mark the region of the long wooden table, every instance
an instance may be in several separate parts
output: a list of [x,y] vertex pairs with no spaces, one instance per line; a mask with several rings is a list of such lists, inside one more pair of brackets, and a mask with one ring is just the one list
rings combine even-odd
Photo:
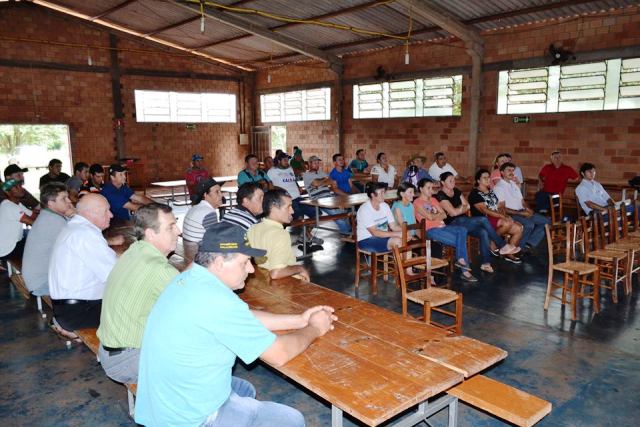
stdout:
[[344,411],[370,426],[376,426],[417,405],[418,410],[399,421],[397,425],[412,426],[449,405],[449,426],[455,425],[457,417],[457,399],[446,394],[433,402],[428,400],[475,374],[493,365],[508,355],[504,350],[464,336],[450,337],[443,330],[418,321],[406,319],[400,315],[329,289],[291,277],[270,282],[264,270],[257,269],[255,275],[250,278],[240,296],[253,308],[278,313],[297,313],[316,305],[329,305],[335,308],[338,321],[334,323],[335,329],[317,340],[304,352],[282,367],[274,368],[332,404],[332,426],[341,427]]

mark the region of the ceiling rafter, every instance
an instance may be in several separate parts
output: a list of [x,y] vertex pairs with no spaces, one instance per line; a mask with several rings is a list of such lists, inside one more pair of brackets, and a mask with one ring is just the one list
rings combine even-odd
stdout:
[[197,16],[194,16],[172,24],[167,25],[163,27],[153,30],[152,31],[145,34],[145,36],[150,36],[163,32],[179,27],[198,20],[201,17]]
[[[281,34],[275,33],[267,28],[256,24],[248,20],[219,11],[212,12],[212,8],[206,6],[204,15],[209,18],[249,33],[287,48],[309,57],[328,63],[330,68],[339,75],[342,74],[343,65],[342,59],[334,55]],[[198,5],[186,4],[178,0],[168,0],[172,3],[184,9],[189,10],[199,15],[200,11]]]
[[97,15],[91,17],[91,20],[99,19],[110,14],[119,10],[126,7],[131,4],[137,2],[137,0],[127,0],[106,10],[102,12]]

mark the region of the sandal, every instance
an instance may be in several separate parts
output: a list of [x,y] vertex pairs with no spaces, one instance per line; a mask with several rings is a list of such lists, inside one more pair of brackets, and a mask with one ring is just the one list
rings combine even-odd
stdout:
[[462,280],[472,283],[478,282],[478,279],[474,276],[471,274],[467,275],[463,274],[461,276]]
[[467,266],[469,265],[462,264],[457,261],[454,264],[455,266],[464,271],[471,271],[471,267]]
[[492,264],[482,264],[480,267],[481,270],[488,273],[493,273],[495,272],[491,265]]

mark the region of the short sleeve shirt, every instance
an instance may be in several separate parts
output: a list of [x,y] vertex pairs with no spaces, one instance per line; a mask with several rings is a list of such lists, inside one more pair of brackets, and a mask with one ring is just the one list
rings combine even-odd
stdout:
[[247,231],[247,237],[251,246],[258,249],[262,249],[267,251],[266,256],[262,257],[256,258],[256,262],[259,266],[268,270],[272,270],[282,268],[296,264],[296,258],[293,252],[289,233],[284,229],[283,225],[268,218],[264,218],[260,223],[253,226]]
[[314,187],[312,184],[313,181],[317,179],[323,179],[329,177],[326,173],[322,171],[308,171],[303,174],[303,179],[305,187],[311,199],[314,200],[324,197],[329,197],[333,195],[330,187],[326,186],[322,186]]
[[440,228],[445,226],[444,221],[440,220],[430,220],[420,215],[417,208],[419,206],[429,212],[438,211],[443,211],[439,203],[435,197],[431,197],[430,201],[426,201],[421,198],[414,199],[414,207],[417,221],[425,220],[425,229],[429,230],[433,228]]
[[513,210],[520,210],[524,209],[523,198],[519,185],[512,181],[501,179],[496,184],[493,189],[494,192],[500,202],[505,202],[506,208]]
[[374,209],[370,201],[366,201],[358,210],[357,215],[357,232],[358,242],[372,237],[372,235],[369,231],[368,228],[375,226],[377,230],[389,231],[390,227],[389,225],[395,222],[395,219],[389,207],[386,203],[381,203],[378,210]]
[[484,203],[488,209],[498,212],[498,206],[499,200],[495,193],[491,190],[485,193],[480,191],[475,187],[469,194],[469,202],[471,206],[471,212],[472,216],[486,216],[474,206],[479,203]]
[[74,175],[67,180],[65,184],[69,190],[72,190],[79,193],[82,188],[84,183],[81,179]]
[[116,188],[110,181],[102,187],[101,193],[107,200],[109,203],[111,212],[113,213],[115,219],[126,220],[132,219],[129,210],[123,206],[129,202],[131,197],[134,195],[134,191],[127,185],[123,185],[119,188]]
[[190,168],[186,170],[185,179],[189,193],[192,194],[195,192],[195,188],[198,183],[202,180],[207,179],[210,175],[206,169],[202,168],[198,169]]
[[393,187],[395,182],[395,178],[397,173],[395,168],[391,165],[388,166],[387,171],[384,170],[382,166],[378,165],[374,165],[371,170],[371,175],[378,175],[378,182],[386,183],[390,189]]
[[265,328],[236,294],[202,266],[194,264],[190,269],[179,275],[167,286],[154,305],[147,319],[140,355],[135,421],[145,426],[199,426],[229,398],[231,391],[232,368],[237,356],[248,364],[255,360],[274,343],[276,336]]
[[64,184],[70,179],[69,175],[63,172],[61,172],[58,176],[54,177],[51,177],[48,173],[42,176],[39,181],[39,187],[41,187],[51,182],[59,182]]
[[271,182],[271,180],[268,175],[268,174],[261,170],[257,170],[255,176],[249,171],[245,169],[239,172],[237,180],[238,187],[246,183],[258,183],[262,181]]
[[552,164],[546,164],[540,171],[539,175],[543,180],[543,191],[554,194],[563,194],[566,188],[568,180],[572,179],[576,179],[579,177],[576,171],[569,166],[562,164],[558,169]]
[[448,163],[445,164],[442,168],[438,166],[436,162],[434,162],[430,167],[428,171],[429,175],[435,180],[440,180],[440,175],[445,172],[451,172],[454,176],[458,175],[457,171]]
[[17,204],[5,198],[0,204],[0,237],[0,256],[5,256],[12,252],[16,245],[23,237],[23,226],[20,220],[24,214],[31,215],[32,212],[23,205],[19,203]]
[[331,179],[335,180],[339,189],[348,194],[351,193],[351,187],[349,181],[351,179],[352,175],[351,171],[347,167],[341,172],[334,168],[333,168],[329,175]]
[[403,221],[407,223],[407,225],[412,225],[416,223],[415,213],[414,208],[412,203],[409,203],[407,206],[403,205],[401,201],[398,200],[393,203],[391,209],[393,213],[397,209],[399,209],[402,215]]
[[185,217],[183,223],[183,238],[188,241],[198,243],[201,241],[207,228],[217,223],[218,223],[218,215],[216,210],[207,200],[203,200],[196,205],[190,208]]
[[594,180],[590,181],[586,179],[583,179],[580,184],[576,187],[575,192],[581,207],[586,214],[588,214],[593,210],[586,205],[587,201],[603,206],[607,206],[610,197],[602,185],[598,182]]
[[356,169],[358,173],[359,172],[363,172],[368,166],[368,162],[365,160],[353,159],[350,163],[348,169]]
[[[436,195],[436,199],[440,202],[447,200],[454,208],[458,208],[463,204],[461,199],[462,193],[458,188],[454,188],[454,193],[453,197],[448,196],[444,191],[440,190]],[[458,217],[452,217],[448,215],[444,220],[445,224],[449,224]],[[463,214],[457,216],[465,216]]]
[[301,194],[297,185],[297,180],[292,168],[291,167],[284,169],[276,167],[269,169],[267,174],[274,186],[280,187],[286,190],[294,200],[295,199],[299,198]]

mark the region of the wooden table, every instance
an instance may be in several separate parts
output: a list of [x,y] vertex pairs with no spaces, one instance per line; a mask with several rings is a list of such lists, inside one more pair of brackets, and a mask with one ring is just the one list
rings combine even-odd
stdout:
[[[186,183],[186,180],[182,180],[164,181],[157,182],[153,182],[149,185],[167,188],[171,189],[171,196],[167,200],[176,203],[176,188],[183,190],[178,193],[179,196],[184,196],[184,204],[190,204],[189,195]],[[223,176],[211,177],[218,182],[225,182],[225,183],[237,180],[236,174],[232,176]],[[230,186],[231,187],[223,187],[223,192],[225,188],[234,188]],[[237,186],[235,190],[237,193]]]
[[258,269],[247,283],[240,297],[253,308],[278,313],[296,313],[320,304],[333,306],[339,319],[335,324],[335,329],[313,342],[308,349],[282,367],[274,368],[332,404],[332,427],[342,426],[343,410],[369,426],[376,426],[418,404],[418,410],[401,420],[397,425],[412,426],[449,405],[449,425],[455,425],[457,414],[457,399],[446,394],[433,402],[428,400],[475,374],[493,365],[508,356],[504,350],[464,336],[455,337],[447,336],[443,330],[414,320],[405,319],[400,315],[340,293],[291,277],[270,282],[264,270]]

